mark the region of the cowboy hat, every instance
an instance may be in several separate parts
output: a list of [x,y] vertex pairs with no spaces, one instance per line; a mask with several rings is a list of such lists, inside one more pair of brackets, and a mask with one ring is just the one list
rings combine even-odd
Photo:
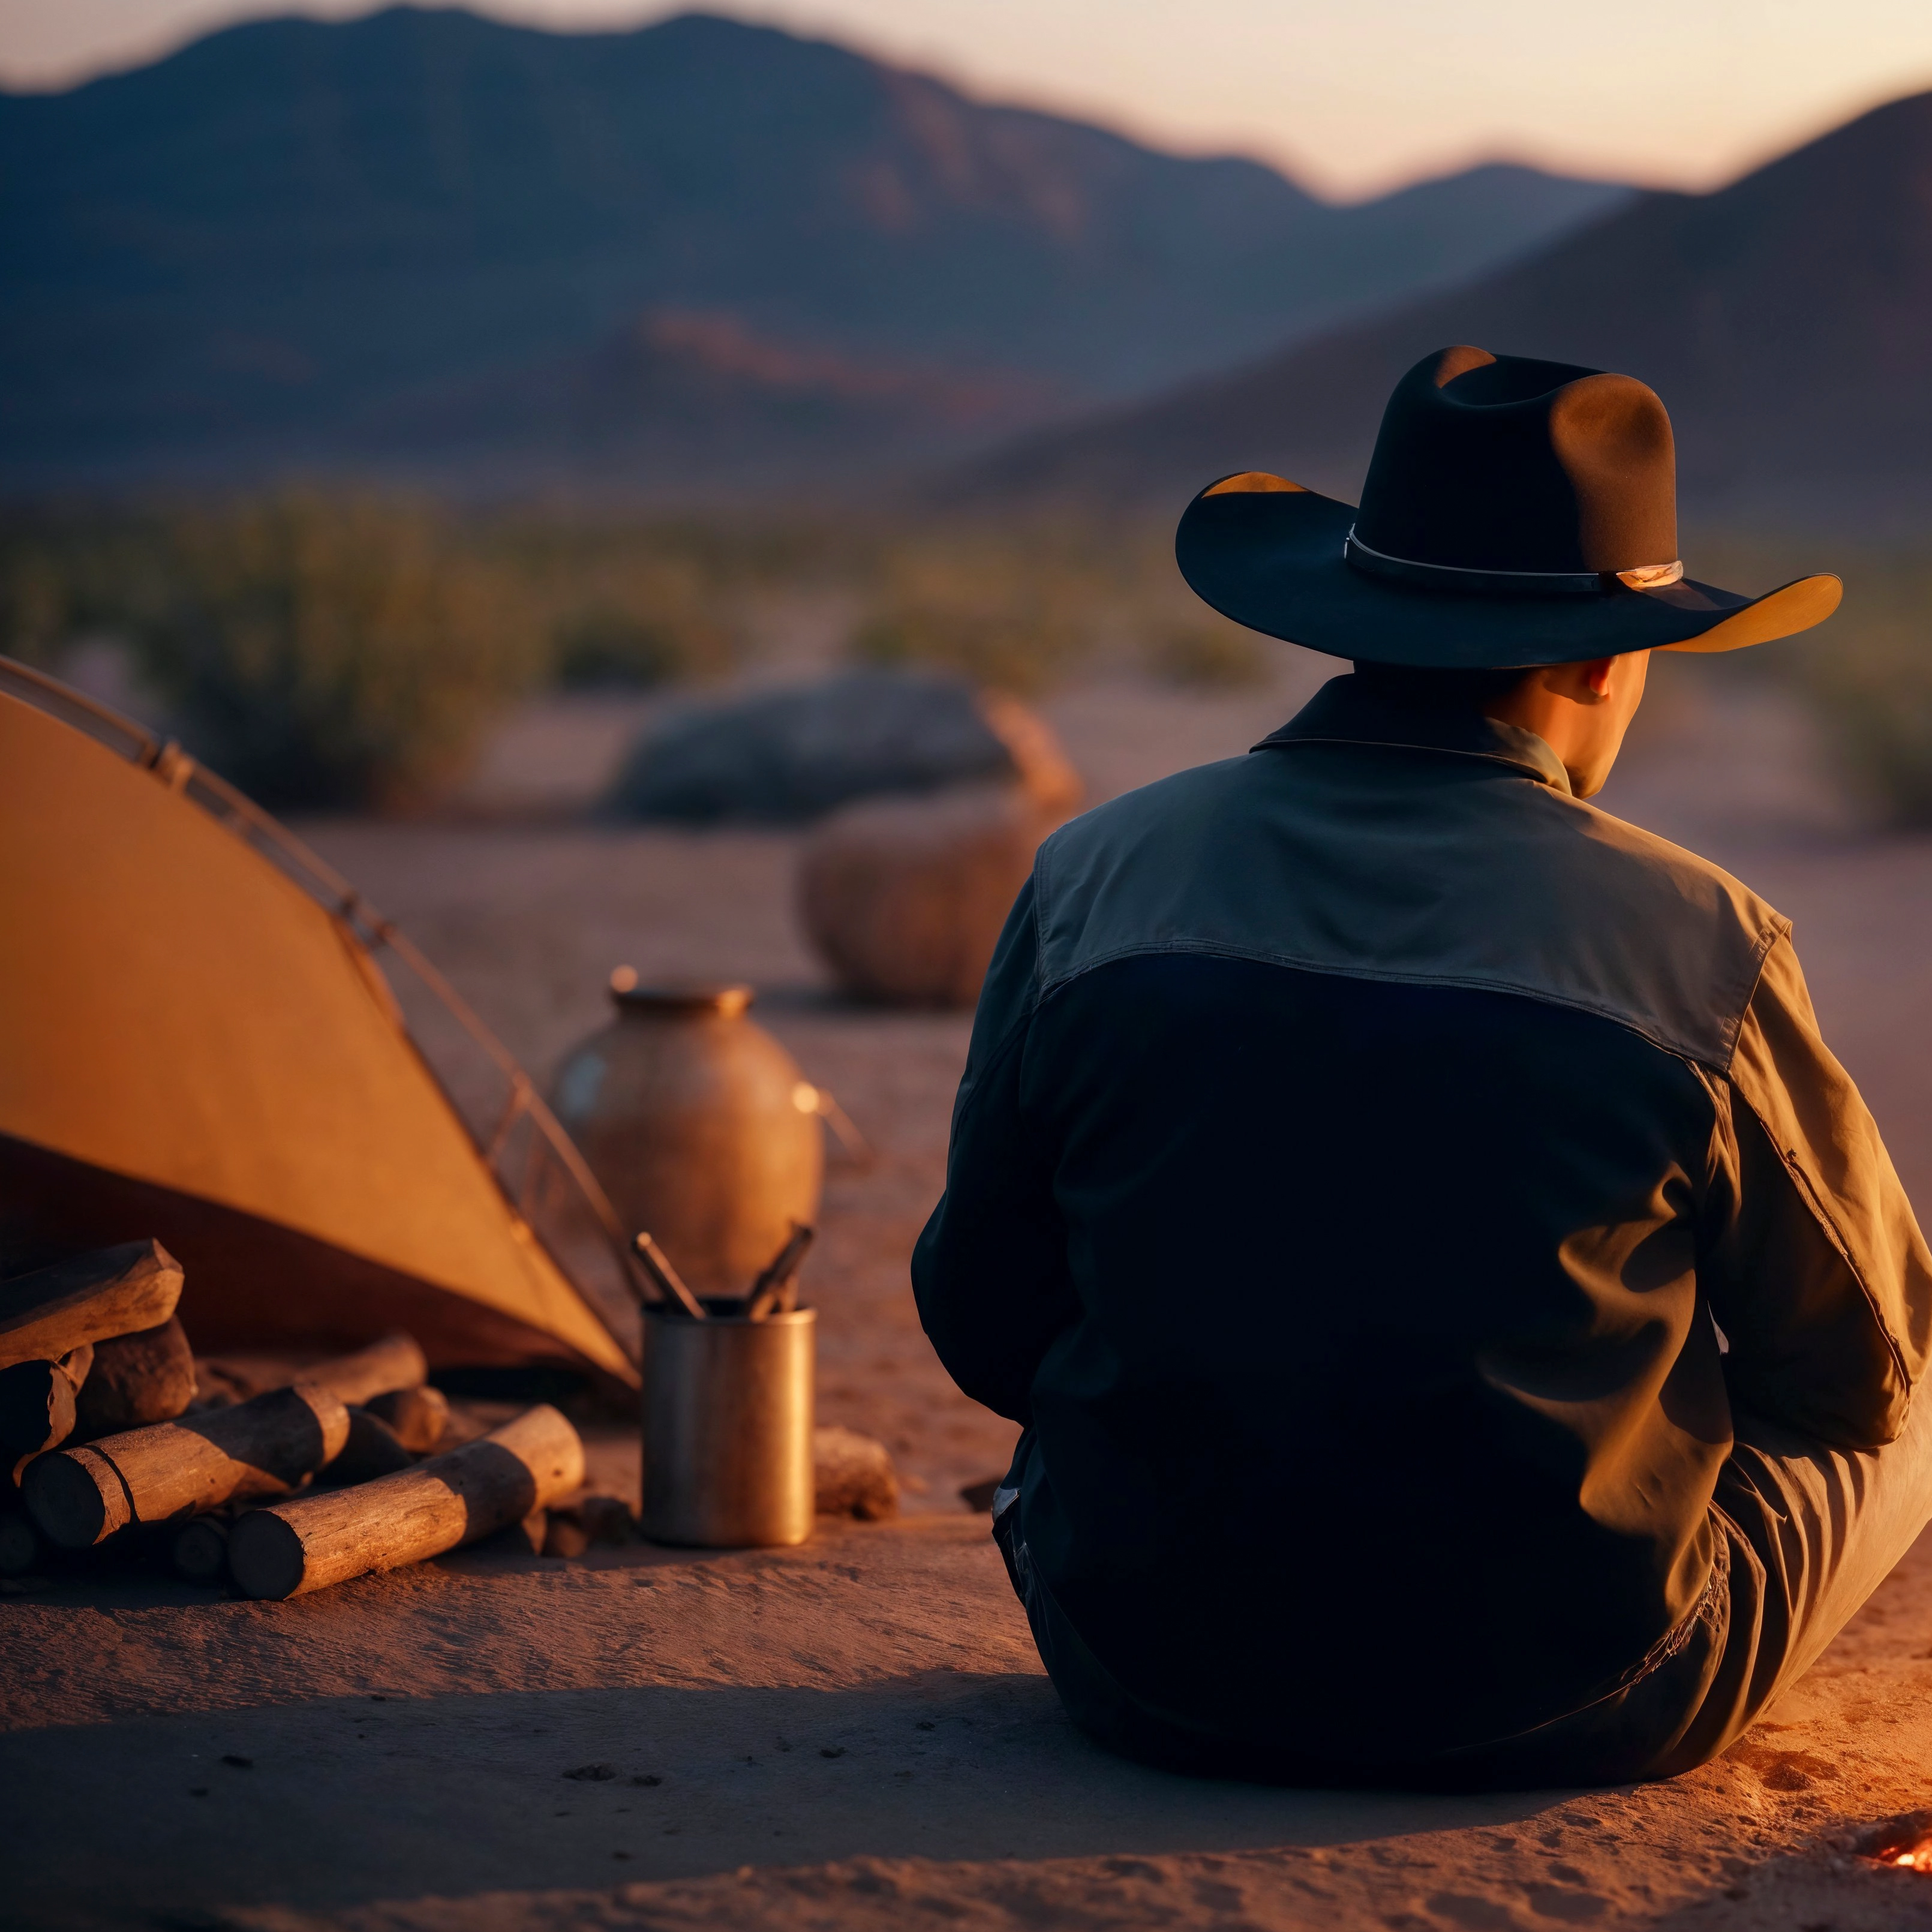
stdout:
[[1843,587],[1834,575],[1807,576],[1754,599],[1688,579],[1677,556],[1673,438],[1668,417],[1657,394],[1634,378],[1463,346],[1432,353],[1404,375],[1387,406],[1358,508],[1264,472],[1240,472],[1212,483],[1190,502],[1176,533],[1176,559],[1189,585],[1214,608],[1244,626],[1340,658],[1415,667],[1502,669],[1576,662],[1648,649],[1719,652],[1807,630],[1836,609]]

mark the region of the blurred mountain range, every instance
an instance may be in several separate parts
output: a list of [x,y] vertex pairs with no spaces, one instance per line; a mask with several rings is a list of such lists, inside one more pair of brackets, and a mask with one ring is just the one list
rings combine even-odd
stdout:
[[954,478],[953,497],[1180,503],[1215,476],[1248,468],[1269,470],[1352,501],[1364,473],[1384,400],[1400,374],[1430,350],[1457,343],[1632,373],[1658,390],[1674,418],[1682,495],[1694,510],[1921,530],[1932,502],[1932,93],[1880,107],[1714,194],[1651,194],[1496,272],[1308,340],[1246,368],[998,452]]
[[1326,205],[1256,162],[1163,154],[1094,126],[970,100],[938,81],[782,32],[696,14],[626,34],[552,34],[449,11],[400,8],[343,24],[283,19],[220,31],[151,66],[55,94],[0,96],[0,478],[16,486],[242,477],[297,465],[362,468],[491,487],[550,477],[652,489],[782,482],[952,455],[1017,430],[1162,388],[1514,256],[1630,200],[1626,188],[1496,165],[1350,207]]

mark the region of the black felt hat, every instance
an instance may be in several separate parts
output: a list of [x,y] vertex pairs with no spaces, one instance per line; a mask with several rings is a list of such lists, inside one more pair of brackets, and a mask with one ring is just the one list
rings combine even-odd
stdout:
[[1358,508],[1264,472],[1242,472],[1214,482],[1190,504],[1176,534],[1177,560],[1190,586],[1214,608],[1244,626],[1335,656],[1414,667],[1507,668],[1576,662],[1651,648],[1717,652],[1808,629],[1832,614],[1842,593],[1835,576],[1808,576],[1754,599],[1690,580],[1677,556],[1673,436],[1663,404],[1649,388],[1630,377],[1459,346],[1426,357],[1403,376],[1388,404]]

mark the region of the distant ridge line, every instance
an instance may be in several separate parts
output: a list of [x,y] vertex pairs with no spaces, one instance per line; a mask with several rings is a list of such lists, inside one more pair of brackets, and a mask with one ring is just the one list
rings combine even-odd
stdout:
[[1700,512],[1726,508],[1850,521],[1922,513],[1932,499],[1932,92],[1889,102],[1708,195],[1652,190],[1514,262],[1216,374],[1054,430],[1016,438],[934,480],[933,500],[959,505],[1055,500],[1176,508],[1214,476],[1246,468],[1270,470],[1344,498],[1358,491],[1387,394],[1402,370],[1434,349],[1460,342],[1635,374],[1659,391],[1674,418],[1682,498]]
[[[300,466],[484,483],[544,469],[634,488],[676,488],[717,412],[706,472],[722,487],[758,488],[770,464],[794,476],[940,460],[1086,405],[1153,393],[1436,282],[1471,260],[1502,260],[1618,202],[1628,190],[1500,164],[1336,208],[1256,160],[1166,155],[1099,126],[968,98],[937,79],[778,29],[693,12],[626,32],[562,34],[451,10],[399,8],[340,22],[286,16],[221,29],[155,62],[57,92],[0,94],[0,482],[16,488],[245,478]],[[638,344],[651,317],[704,315],[760,346],[733,383],[696,341]],[[904,412],[839,366],[926,373],[898,386]],[[934,400],[947,386],[1011,398],[1014,406],[946,413]],[[592,392],[608,376],[628,400],[605,411]],[[782,363],[820,380],[778,381]]]

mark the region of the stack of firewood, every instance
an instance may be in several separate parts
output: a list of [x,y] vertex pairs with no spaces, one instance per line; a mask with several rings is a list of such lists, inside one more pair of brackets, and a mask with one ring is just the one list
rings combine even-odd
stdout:
[[520,1522],[540,1547],[544,1511],[583,1484],[584,1454],[575,1429],[554,1407],[536,1406],[488,1432],[462,1421],[427,1380],[424,1356],[411,1337],[394,1334],[353,1354],[304,1368],[281,1384],[254,1391],[214,1372],[200,1375],[175,1310],[184,1284],[182,1268],[152,1240],[102,1250],[0,1282],[0,1444],[12,1481],[0,1505],[0,1575],[22,1575],[53,1550],[73,1552],[135,1542],[165,1551],[180,1574],[210,1582],[225,1576],[250,1598],[285,1598],[363,1574],[420,1561]]

